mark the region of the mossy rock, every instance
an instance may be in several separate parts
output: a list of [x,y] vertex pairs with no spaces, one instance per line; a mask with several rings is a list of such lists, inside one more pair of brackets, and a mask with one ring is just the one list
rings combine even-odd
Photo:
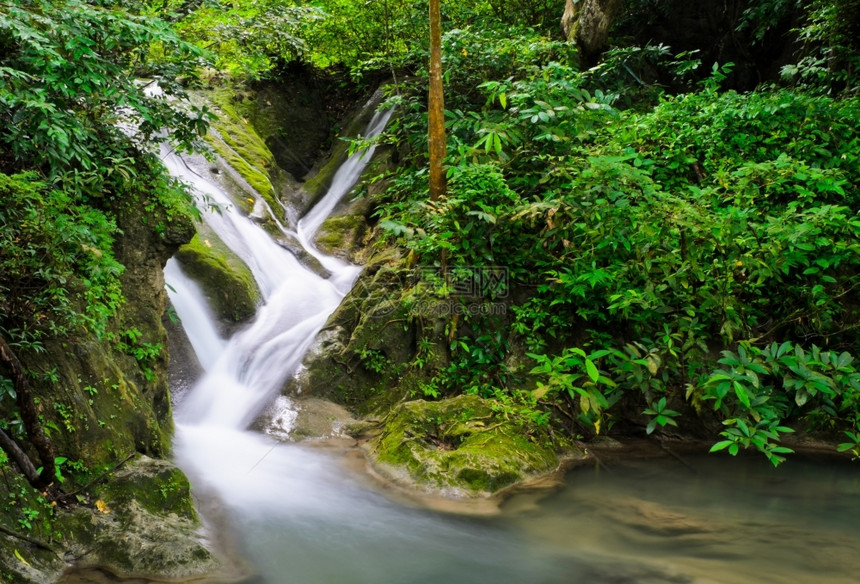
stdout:
[[322,152],[330,145],[335,118],[327,108],[334,96],[330,88],[320,87],[310,79],[303,79],[301,74],[279,83],[262,83],[255,86],[254,91],[236,94],[234,102],[238,111],[249,120],[274,156],[278,165],[297,178],[302,178],[308,173]]
[[405,486],[459,496],[486,496],[525,479],[555,470],[560,462],[546,435],[528,435],[514,417],[498,415],[491,402],[472,395],[462,395],[454,398],[433,402],[419,400],[402,403],[396,407],[385,421],[381,433],[368,441],[366,451],[372,463],[383,475]]
[[[334,314],[305,357],[302,370],[287,386],[285,393],[310,393],[346,406],[363,415],[389,407],[403,398],[401,383],[407,365],[416,351],[416,326],[407,322],[405,309],[371,292],[371,298],[364,297],[363,290],[354,288]],[[379,308],[379,313],[370,311]]]
[[[40,494],[27,483],[11,461],[0,462],[0,496],[5,503],[0,508],[0,558],[0,583],[13,584],[54,583],[66,565],[62,560],[61,544],[51,542],[56,532],[51,517],[56,513]],[[0,451],[0,461],[6,457]],[[33,542],[43,542],[44,547]]]
[[220,319],[234,323],[243,321],[253,316],[260,299],[260,294],[253,275],[247,265],[216,236],[213,231],[204,225],[200,225],[199,232],[190,243],[182,246],[175,256],[182,266],[185,273],[199,283],[212,309]]
[[147,512],[154,514],[172,514],[192,520],[197,518],[192,499],[190,483],[182,471],[171,462],[140,456],[114,473],[110,481],[101,490],[100,495],[109,506],[126,507],[133,501],[137,501]]
[[204,544],[191,496],[189,483],[182,472],[170,462],[141,456],[129,462],[110,476],[106,485],[95,486],[90,506],[82,506],[61,514],[55,527],[69,535],[70,547],[67,555],[77,558],[76,565],[81,568],[96,567],[122,578],[141,577],[156,580],[183,580],[212,574],[219,569],[219,562]]
[[327,218],[321,226],[315,238],[315,243],[318,249],[324,253],[355,263],[359,261],[357,254],[363,244],[368,231],[368,225],[365,217],[368,213],[369,202],[366,198],[351,203],[345,213],[336,213]]
[[303,183],[301,189],[304,194],[301,202],[304,204],[303,213],[307,212],[317,202],[324,196],[332,184],[334,176],[338,170],[347,159],[349,146],[345,141],[340,140],[334,146],[326,162]]
[[331,316],[305,356],[302,367],[297,376],[288,382],[284,393],[311,393],[349,407],[359,415],[375,415],[380,412],[386,412],[395,404],[411,396],[422,396],[435,375],[449,366],[448,343],[445,329],[447,322],[444,310],[434,311],[430,299],[422,298],[428,314],[415,319],[406,297],[412,289],[411,273],[395,250],[388,249],[374,256],[354,286]]
[[[248,184],[256,192],[273,208],[277,208],[276,197],[277,167],[274,157],[256,130],[237,109],[230,88],[223,88],[200,95],[197,97],[206,101],[219,116],[212,124],[212,130],[205,138],[215,150]],[[248,212],[247,200],[240,199],[235,202]]]

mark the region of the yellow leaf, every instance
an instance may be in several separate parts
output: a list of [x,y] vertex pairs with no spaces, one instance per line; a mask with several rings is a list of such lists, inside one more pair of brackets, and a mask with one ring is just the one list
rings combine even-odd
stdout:
[[25,560],[17,549],[15,549],[13,553],[16,558],[22,563],[27,566],[31,565]]
[[213,247],[212,246],[212,245],[208,239],[206,240],[204,240],[204,245],[209,248]]
[[95,504],[96,507],[98,511],[104,514],[107,514],[111,512],[111,511],[103,500],[97,500]]
[[588,413],[591,409],[591,402],[589,398],[584,395],[580,395],[580,407],[583,413]]
[[596,436],[600,434],[601,420],[598,418],[594,423],[595,432]]
[[649,355],[647,358],[647,366],[649,371],[652,375],[656,375],[658,371],[659,365],[658,361],[653,356]]
[[103,254],[102,251],[97,248],[85,244],[81,244],[81,246],[83,250],[91,253],[96,256],[96,257],[101,258]]
[[549,388],[545,385],[542,385],[536,389],[531,393],[533,393],[533,397],[537,400],[542,398],[547,392]]

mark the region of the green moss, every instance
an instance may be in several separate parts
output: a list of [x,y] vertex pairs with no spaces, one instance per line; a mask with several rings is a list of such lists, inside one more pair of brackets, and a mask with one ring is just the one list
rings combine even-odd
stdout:
[[194,508],[189,481],[179,468],[168,462],[141,457],[115,473],[111,480],[100,490],[99,495],[110,508],[122,509],[135,501],[148,512],[154,515],[173,514],[190,519],[196,519],[196,512]]
[[312,207],[319,199],[325,195],[332,183],[334,175],[347,159],[349,146],[344,140],[338,140],[333,149],[327,161],[319,170],[315,175],[309,178],[303,183],[302,188],[308,195],[308,208]]
[[[210,103],[218,117],[211,125],[215,131],[207,135],[207,140],[221,157],[246,180],[249,185],[273,208],[277,208],[273,176],[276,172],[276,165],[273,155],[255,129],[237,109],[233,100],[231,88],[222,88],[200,96]],[[249,205],[246,199],[234,201],[242,208],[249,212]]]
[[401,404],[394,409],[385,422],[383,432],[370,441],[369,452],[375,462],[394,469],[393,475],[397,476],[397,469],[405,470],[414,483],[441,489],[454,489],[471,494],[492,493],[533,475],[550,471],[557,467],[558,459],[554,451],[546,445],[549,441],[531,437],[522,431],[523,426],[513,416],[498,416],[492,407],[492,402],[473,396],[462,395],[457,397],[436,402],[414,401]]
[[201,225],[199,233],[187,244],[180,248],[175,257],[182,265],[185,272],[200,284],[215,313],[220,318],[235,322],[243,321],[253,315],[260,298],[259,291],[251,271],[243,261],[237,256],[205,225]]
[[366,225],[362,214],[348,214],[339,216],[331,216],[323,223],[316,238],[316,243],[319,249],[325,253],[330,254],[348,251],[356,248]]

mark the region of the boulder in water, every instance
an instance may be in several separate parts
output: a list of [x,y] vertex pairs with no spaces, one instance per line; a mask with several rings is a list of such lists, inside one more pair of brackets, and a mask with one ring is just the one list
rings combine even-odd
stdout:
[[492,408],[491,403],[475,395],[461,395],[453,398],[437,401],[416,400],[403,403],[395,407],[385,421],[382,432],[369,439],[365,445],[365,450],[375,470],[401,486],[436,492],[449,496],[479,497],[488,495],[532,477],[554,471],[559,465],[559,459],[549,442],[549,437],[533,429],[529,432],[513,418],[507,419]]

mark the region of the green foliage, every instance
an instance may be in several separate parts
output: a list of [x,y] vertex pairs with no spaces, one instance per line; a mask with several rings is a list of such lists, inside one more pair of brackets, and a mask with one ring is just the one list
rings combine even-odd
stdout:
[[502,336],[497,327],[491,327],[481,322],[486,317],[475,317],[468,323],[478,330],[478,334],[471,336],[462,335],[450,343],[451,364],[437,378],[438,384],[445,388],[447,394],[454,395],[461,393],[478,395],[482,397],[497,397],[507,383],[509,372],[504,364],[508,346],[507,339]]
[[275,68],[303,58],[308,52],[308,46],[304,38],[306,31],[323,18],[323,11],[317,6],[307,6],[284,0],[262,0],[250,2],[223,2],[216,0],[202,3],[199,8],[187,15],[174,15],[178,22],[177,29],[184,38],[213,52],[217,69],[250,79],[255,79],[265,75]]
[[8,396],[8,399],[15,401],[17,395],[14,388],[12,381],[5,377],[0,377],[0,401],[1,401]]
[[589,85],[614,96],[613,104],[617,106],[639,107],[643,104],[653,105],[657,98],[664,93],[664,89],[652,80],[658,76],[657,71],[664,72],[664,76],[673,79],[676,84],[683,86],[691,84],[689,77],[699,69],[701,62],[697,57],[698,50],[673,55],[670,48],[662,44],[635,46],[614,47],[607,50],[601,62],[585,73]]
[[713,407],[728,417],[722,423],[728,427],[720,434],[726,439],[713,446],[712,451],[728,448],[733,456],[742,447],[753,447],[763,452],[775,466],[785,459],[780,455],[792,451],[778,444],[779,434],[794,431],[782,424],[790,418],[805,419],[808,423],[829,429],[837,426],[840,418],[848,418],[853,424],[856,414],[856,406],[860,400],[860,374],[853,365],[854,357],[846,352],[824,351],[813,345],[809,353],[789,342],[774,343],[764,348],[739,346],[737,352],[723,351],[723,357],[717,362],[725,367],[713,372],[704,385],[704,399],[715,401]]
[[312,25],[307,32],[308,44],[312,52],[311,61],[322,66],[342,64],[358,72],[364,69],[386,69],[392,65],[399,67],[409,60],[410,46],[420,41],[427,28],[427,13],[426,2],[417,3],[404,0],[378,0],[374,2],[358,3],[347,0],[324,0],[320,5],[326,17]]
[[[437,202],[427,202],[421,216],[423,226],[413,229],[388,219],[382,226],[390,233],[408,237],[407,246],[420,255],[431,257],[440,250],[448,250],[451,265],[469,267],[495,264],[494,249],[499,247],[498,237],[504,237],[504,233],[499,234],[496,227],[500,219],[509,212],[518,200],[516,195],[507,185],[503,176],[495,164],[485,164],[451,168],[449,172],[449,197]],[[512,242],[501,242],[506,247]]]
[[11,338],[17,348],[37,349],[45,335],[61,336],[84,329],[103,336],[109,318],[122,302],[119,278],[123,268],[113,257],[112,246],[117,229],[113,220],[102,211],[88,205],[72,201],[66,193],[50,188],[32,173],[10,176],[0,173],[0,191],[4,204],[0,212],[0,270],[4,275],[0,285],[0,331]]
[[[1,260],[4,279],[0,285],[1,331],[11,337],[18,348],[37,349],[44,335],[62,336],[86,330],[102,336],[108,320],[122,302],[119,280],[122,268],[112,256],[117,214],[127,205],[139,206],[170,221],[187,215],[192,208],[189,193],[169,177],[153,153],[152,145],[168,139],[176,148],[192,148],[208,127],[209,111],[184,104],[184,84],[193,83],[203,53],[179,39],[165,21],[131,14],[119,8],[69,0],[42,0],[7,4],[0,15],[0,119],[0,172],[0,189],[5,203],[0,215]],[[142,75],[158,76],[158,91],[134,78]],[[37,173],[14,174],[18,169],[33,169]],[[158,232],[166,226],[152,225]]]
[[18,519],[18,523],[21,528],[28,530],[28,531],[32,529],[36,519],[38,519],[39,515],[39,511],[36,509],[26,507],[21,509],[21,513],[22,517]]
[[[464,391],[513,402],[523,382],[522,371],[508,369],[511,342],[526,345],[533,360],[531,400],[575,421],[576,432],[601,433],[634,410],[647,417],[634,420],[649,434],[679,424],[692,412],[724,422],[725,449],[757,448],[777,464],[786,452],[777,439],[791,427],[854,432],[855,393],[830,403],[821,397],[781,410],[779,397],[731,393],[712,415],[707,412],[713,389],[709,381],[718,351],[744,343],[759,348],[775,341],[829,347],[835,355],[860,351],[855,297],[860,269],[858,124],[860,104],[855,98],[836,100],[799,91],[767,88],[748,94],[721,91],[732,65],[714,65],[697,92],[672,97],[640,78],[637,72],[659,63],[681,79],[698,66],[693,54],[673,56],[665,46],[619,49],[595,70],[579,73],[562,48],[517,30],[504,38],[468,27],[448,31],[445,58],[449,68],[448,132],[450,197],[428,202],[424,161],[426,127],[422,99],[407,88],[394,99],[402,114],[380,140],[407,146],[414,155],[387,179],[388,190],[378,196],[378,216],[385,241],[404,246],[411,261],[452,268],[503,265],[511,278],[512,338],[496,338],[503,325],[488,319],[449,324],[449,368],[434,378],[433,395]],[[454,290],[443,281],[429,286],[442,297]]]
[[[326,18],[308,24],[305,35],[311,53],[310,60],[318,65],[344,64],[356,75],[375,70],[403,70],[424,75],[429,48],[428,29],[429,23],[427,1],[415,2],[404,0],[378,0],[373,2],[357,3],[346,0],[323,0],[318,3]],[[543,31],[556,31],[559,14],[554,0],[510,0],[505,2],[477,0],[457,3],[443,2],[441,7],[446,51],[445,67],[449,83],[461,83],[468,77],[495,77],[515,60],[525,65],[534,55],[535,48],[519,42],[520,32],[533,27]],[[571,53],[570,47],[562,43],[554,43],[555,48]],[[540,34],[532,32],[533,39],[537,40]],[[475,84],[469,84],[470,92]]]
[[163,346],[159,343],[147,343],[141,341],[142,333],[138,329],[133,327],[123,331],[117,344],[117,349],[135,358],[148,381],[154,379],[154,374],[152,370],[152,365],[160,356],[163,350]]
[[843,452],[850,451],[854,457],[855,460],[860,458],[860,431],[855,432],[845,431],[845,435],[851,440],[848,442],[839,444],[838,449],[839,452]]
[[480,105],[485,98],[476,90],[482,82],[522,77],[525,73],[537,74],[541,67],[552,62],[572,67],[575,62],[575,51],[570,44],[551,39],[527,27],[510,27],[498,24],[482,23],[481,24],[447,28],[443,35],[443,67],[446,79],[446,107],[451,110],[473,104]]
[[[0,11],[0,119],[0,141],[5,157],[20,167],[36,168],[71,192],[98,198],[129,178],[134,152],[148,149],[154,143],[169,139],[179,147],[189,147],[206,131],[209,112],[193,107],[180,107],[174,98],[183,99],[186,94],[178,79],[187,84],[195,79],[195,67],[201,63],[201,52],[180,40],[164,21],[132,15],[116,7],[104,7],[75,0],[41,0],[33,2],[17,1]],[[135,79],[145,75],[157,77],[161,93],[153,93]],[[158,46],[162,59],[150,59],[149,47]],[[131,137],[128,128],[136,128]]]
[[505,24],[534,27],[543,30],[556,32],[562,9],[556,0],[487,0],[486,4],[488,4],[494,17]]
[[358,353],[360,359],[363,366],[374,373],[380,374],[384,373],[389,366],[389,362],[386,356],[381,352],[377,350],[367,349],[361,349]]
[[[547,325],[550,315],[558,324],[543,331],[557,337],[570,319],[624,328],[636,340],[651,338],[667,325],[671,334],[720,339],[727,344],[739,339],[801,334],[837,343],[843,333],[852,339],[850,291],[857,285],[857,200],[856,131],[840,120],[858,118],[858,104],[781,92],[739,96],[733,93],[710,96],[702,94],[667,101],[652,112],[625,116],[588,149],[589,157],[550,160],[541,198],[525,202],[516,215],[538,235],[529,254],[546,269],[547,281],[521,313],[523,319],[535,319]],[[817,130],[815,146],[803,129],[824,121],[827,132]],[[765,291],[780,288],[779,299]],[[525,320],[519,330],[535,328]],[[568,318],[560,317],[559,310],[568,310]]]
[[782,73],[783,77],[809,89],[820,90],[828,93],[851,92],[856,93],[860,88],[860,80],[856,74],[860,64],[860,4],[859,0],[813,0],[806,5],[804,23],[795,31],[803,45],[802,55],[797,62],[783,66]]
[[[194,84],[203,53],[178,37],[167,22],[113,5],[72,0],[15,0],[0,7],[0,196],[3,200],[0,221],[0,330],[27,369],[31,353],[43,350],[47,338],[66,339],[85,334],[108,339],[112,321],[123,301],[120,277],[124,269],[114,257],[114,240],[120,233],[116,225],[140,215],[154,233],[163,235],[172,221],[187,222],[194,207],[188,190],[170,177],[158,158],[160,144],[182,150],[198,147],[212,113],[187,103],[186,89]],[[72,406],[54,401],[55,421],[28,416],[25,434],[22,417],[33,409],[4,404],[4,427],[12,426],[17,439],[24,441],[44,432],[75,432],[78,415]],[[39,454],[44,466],[67,463],[62,456],[55,459],[43,442]],[[157,348],[144,346],[138,359],[152,360]],[[57,383],[56,372],[39,381]],[[19,388],[18,400],[32,401]],[[3,395],[11,393],[5,381]]]
[[551,399],[560,394],[567,399],[578,401],[579,421],[587,428],[598,434],[609,426],[604,415],[622,396],[623,392],[605,371],[601,371],[599,367],[601,360],[610,355],[611,351],[603,349],[587,353],[579,347],[565,349],[561,355],[555,357],[539,354],[528,355],[538,364],[530,371],[534,375],[540,375],[547,382],[539,381],[533,395],[536,399]]
[[651,403],[650,407],[645,409],[643,413],[654,417],[649,423],[646,428],[646,433],[651,434],[657,426],[662,427],[669,425],[678,426],[673,418],[680,416],[679,412],[672,410],[667,407],[666,397],[664,396],[657,401]]

